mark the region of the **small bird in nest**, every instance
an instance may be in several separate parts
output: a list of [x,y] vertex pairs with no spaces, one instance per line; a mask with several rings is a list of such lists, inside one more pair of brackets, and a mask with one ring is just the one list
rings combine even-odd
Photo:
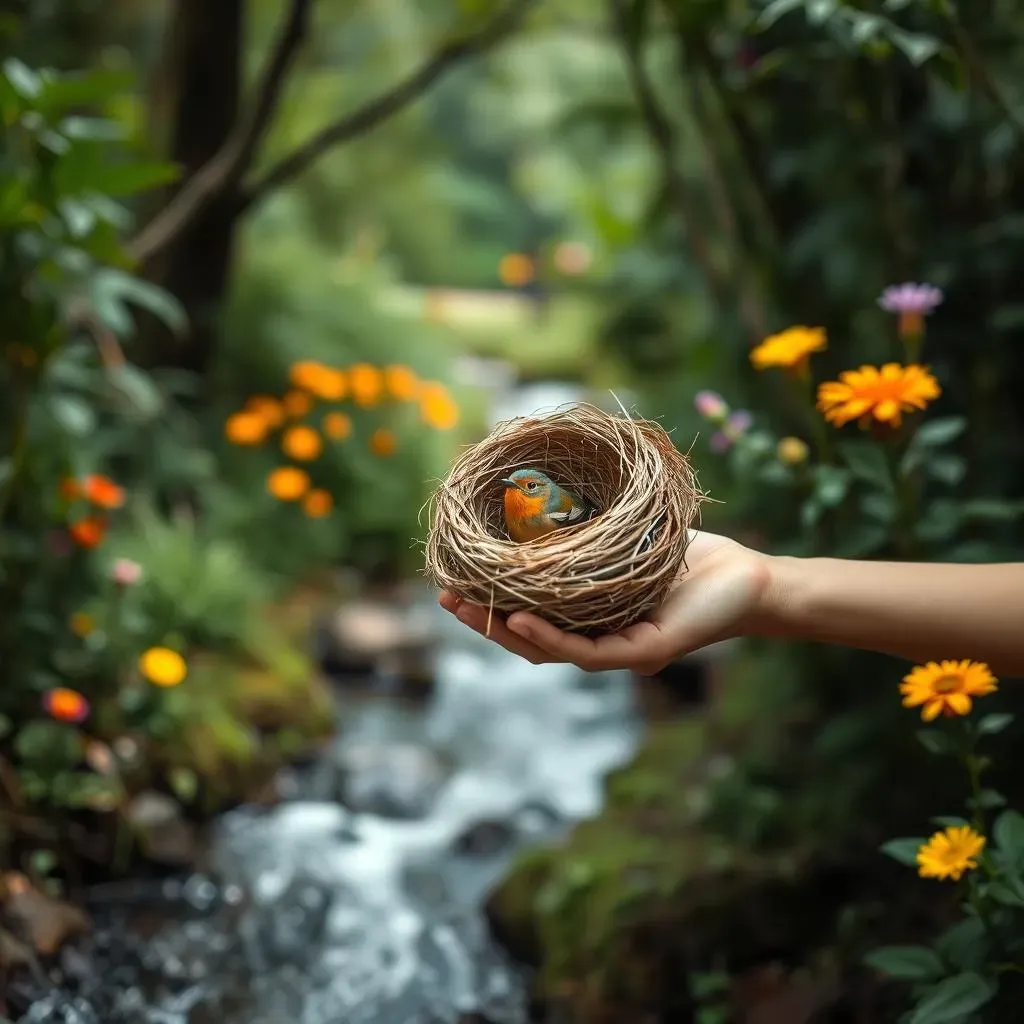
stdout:
[[538,539],[562,527],[580,523],[591,517],[597,511],[592,505],[569,490],[557,484],[542,472],[534,469],[519,469],[499,482],[505,485],[504,506],[507,529],[512,540],[521,543]]

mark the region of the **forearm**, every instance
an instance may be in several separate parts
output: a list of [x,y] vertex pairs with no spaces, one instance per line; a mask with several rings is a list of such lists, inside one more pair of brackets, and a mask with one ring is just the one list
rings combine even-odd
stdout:
[[820,558],[807,559],[782,557],[771,559],[770,579],[759,630],[766,635],[796,638],[882,652],[916,662],[949,659],[972,659],[987,662],[996,675],[1024,676],[1024,563],[992,565],[876,562]]

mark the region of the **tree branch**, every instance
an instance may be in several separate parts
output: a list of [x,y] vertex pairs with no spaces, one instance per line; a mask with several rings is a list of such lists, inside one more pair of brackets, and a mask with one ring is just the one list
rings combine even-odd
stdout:
[[128,255],[140,262],[147,261],[178,237],[195,219],[210,202],[245,174],[276,108],[288,70],[296,53],[307,35],[312,0],[291,0],[288,13],[257,88],[256,97],[249,115],[242,119],[218,152],[191,177],[171,200],[127,246]]
[[426,63],[403,80],[362,107],[324,128],[274,166],[245,193],[243,209],[262,200],[268,193],[292,180],[333,147],[367,133],[417,100],[437,80],[457,65],[488,50],[516,28],[537,0],[510,0],[503,10],[479,31],[445,45]]

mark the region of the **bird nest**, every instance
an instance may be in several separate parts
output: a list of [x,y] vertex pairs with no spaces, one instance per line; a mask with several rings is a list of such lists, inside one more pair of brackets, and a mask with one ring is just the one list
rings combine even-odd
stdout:
[[[430,501],[430,526],[426,549],[426,575],[434,585],[504,616],[519,610],[532,610],[561,628],[588,635],[619,631],[645,618],[662,600],[686,570],[685,557],[691,528],[703,498],[688,458],[679,452],[664,429],[655,422],[614,415],[589,405],[572,405],[548,415],[507,420],[459,457]],[[520,544],[509,539],[505,524],[503,479],[519,468],[536,468],[593,505],[598,511],[585,522],[561,528],[537,540]]]

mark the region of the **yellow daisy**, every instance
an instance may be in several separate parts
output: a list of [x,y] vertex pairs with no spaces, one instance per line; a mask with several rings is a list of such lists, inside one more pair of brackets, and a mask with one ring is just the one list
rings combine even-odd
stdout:
[[927,878],[959,880],[965,871],[977,868],[979,857],[986,843],[986,839],[969,826],[953,826],[935,833],[919,848],[916,858],[920,877]]
[[791,370],[801,369],[805,367],[812,353],[824,350],[828,344],[825,329],[817,327],[795,326],[766,338],[750,352],[751,363],[758,370],[779,367]]
[[947,716],[968,715],[972,709],[972,699],[992,693],[997,689],[997,681],[986,664],[967,660],[957,661],[930,662],[922,666],[917,666],[905,677],[900,686],[904,707],[922,707],[921,718],[926,721],[932,721],[941,714]]

